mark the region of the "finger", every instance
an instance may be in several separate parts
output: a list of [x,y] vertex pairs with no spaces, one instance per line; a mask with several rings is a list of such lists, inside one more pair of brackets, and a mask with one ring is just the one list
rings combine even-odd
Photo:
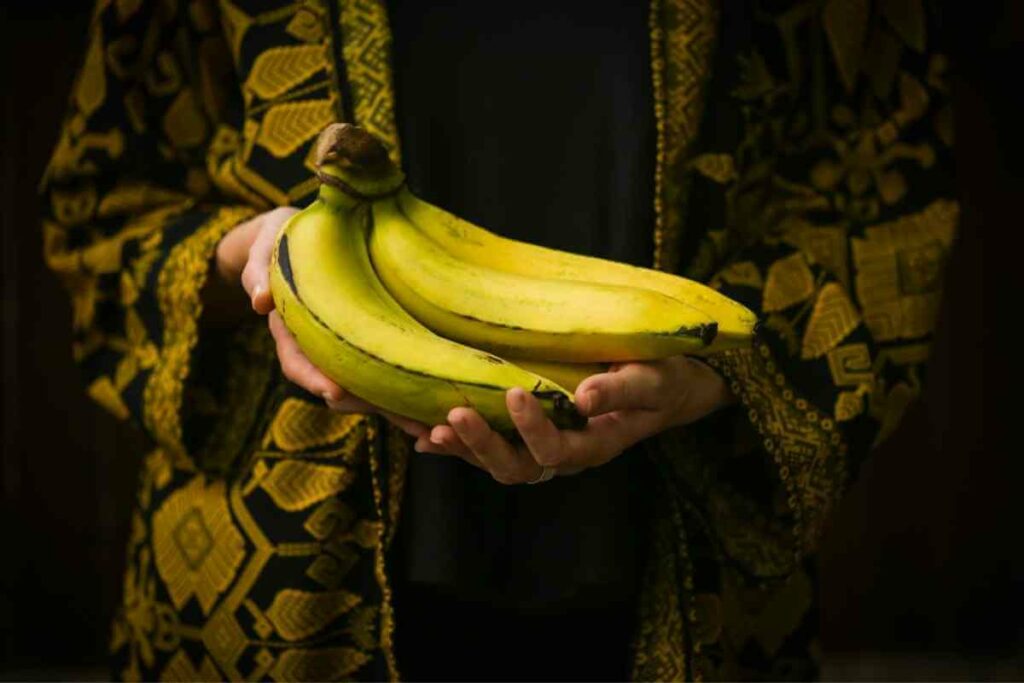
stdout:
[[415,438],[429,435],[429,429],[427,425],[417,421],[379,408],[352,394],[345,392],[345,396],[339,401],[325,398],[325,402],[331,410],[343,413],[379,414],[406,434]]
[[342,388],[317,369],[301,350],[294,338],[285,326],[278,313],[274,310],[268,318],[269,327],[277,346],[277,353],[283,374],[291,381],[308,391],[329,400],[339,401],[347,395]]
[[298,211],[292,207],[281,207],[262,216],[260,229],[249,250],[248,260],[242,274],[242,282],[252,302],[253,309],[259,314],[267,314],[274,306],[269,287],[269,271],[272,254],[278,233],[288,219]]
[[453,457],[461,459],[467,464],[489,474],[489,472],[483,464],[470,453],[464,455],[459,453],[454,453],[445,447],[432,442],[427,436],[418,438],[413,448],[420,453],[425,453],[449,457]]
[[467,463],[484,471],[488,471],[484,465],[462,442],[449,425],[440,425],[434,427],[429,434],[419,437],[414,446],[417,452],[459,457]]
[[272,253],[276,238],[276,232],[268,229],[262,229],[250,248],[249,258],[242,275],[243,285],[250,297],[253,309],[259,314],[267,314],[273,307],[273,302],[269,288],[269,271]]
[[413,446],[415,451],[419,453],[425,453],[448,456],[454,456],[455,454],[451,453],[441,445],[434,443],[430,440],[428,435],[424,435],[417,438]]
[[268,288],[270,258],[273,247],[273,240],[268,227],[266,213],[251,220],[250,224],[255,226],[255,232],[252,236],[245,253],[245,263],[241,272],[241,284],[251,300],[259,290]]
[[219,273],[225,281],[233,283],[237,281],[247,262],[250,247],[258,234],[262,223],[262,215],[238,224],[224,236],[216,247],[216,259]]
[[510,415],[527,448],[536,462],[545,467],[553,467],[559,465],[566,458],[562,434],[546,416],[540,403],[536,398],[517,386],[507,391],[506,402]]
[[345,395],[341,400],[334,400],[325,397],[325,404],[332,410],[336,412],[350,414],[368,414],[375,413],[376,409],[371,405],[359,398],[344,391]]
[[429,435],[429,439],[433,444],[437,445],[449,453],[465,459],[486,469],[481,462],[466,445],[451,426],[447,425],[438,425],[433,427]]
[[429,427],[425,424],[416,420],[383,410],[377,411],[391,423],[408,435],[416,438],[429,435]]
[[508,484],[515,484],[531,480],[536,477],[536,465],[530,457],[525,457],[514,448],[498,433],[493,431],[476,410],[460,407],[449,412],[448,419],[456,434],[499,483]]
[[583,414],[591,417],[618,410],[657,409],[663,399],[663,393],[668,383],[665,377],[668,368],[662,363],[628,363],[612,371],[587,378],[576,388],[575,397],[577,405]]
[[662,417],[656,412],[645,410],[609,412],[590,419],[585,430],[564,432],[566,458],[559,468],[561,473],[571,474],[587,468],[602,465],[615,458],[628,448],[642,440],[662,430]]

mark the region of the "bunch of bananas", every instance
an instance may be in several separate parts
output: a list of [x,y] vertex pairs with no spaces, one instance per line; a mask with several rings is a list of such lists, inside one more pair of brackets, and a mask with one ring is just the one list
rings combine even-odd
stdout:
[[656,359],[678,354],[705,354],[750,343],[757,320],[751,311],[704,285],[662,272],[559,251],[503,238],[413,196],[381,143],[360,127],[334,123],[321,134],[315,150],[320,184],[319,198],[288,221],[279,234],[271,264],[271,292],[281,317],[311,361],[346,390],[381,408],[430,424],[443,423],[450,408],[463,405],[475,408],[497,431],[515,432],[505,404],[505,391],[518,386],[534,394],[557,426],[573,429],[585,422],[575,409],[572,393],[581,379],[604,369],[609,362]]

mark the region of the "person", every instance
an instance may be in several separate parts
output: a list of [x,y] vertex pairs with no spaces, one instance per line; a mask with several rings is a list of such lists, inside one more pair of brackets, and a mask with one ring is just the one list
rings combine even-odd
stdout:
[[[939,12],[920,3],[777,3],[653,0],[649,6],[612,0],[582,4],[316,0],[285,2],[99,2],[60,138],[42,183],[44,256],[72,293],[75,355],[92,396],[118,418],[135,420],[153,440],[139,479],[121,605],[111,634],[116,676],[127,679],[583,679],[810,678],[818,666],[815,547],[823,526],[871,448],[890,434],[921,389],[942,278],[959,217],[951,180],[952,121]],[[709,357],[622,364],[584,381],[575,396],[589,423],[579,431],[557,431],[522,392],[510,392],[507,403],[523,442],[510,444],[470,409],[454,407],[445,425],[422,425],[367,404],[319,372],[301,352],[274,310],[266,279],[272,241],[284,222],[316,195],[310,147],[320,130],[335,120],[355,122],[382,139],[418,194],[481,225],[520,239],[672,271],[712,284],[759,314],[762,332],[754,346]]]

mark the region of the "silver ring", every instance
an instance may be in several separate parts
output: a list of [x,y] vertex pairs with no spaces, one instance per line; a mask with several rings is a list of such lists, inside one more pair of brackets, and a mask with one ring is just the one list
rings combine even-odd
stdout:
[[525,482],[531,485],[540,483],[548,481],[555,476],[555,468],[551,467],[543,466],[542,471],[538,478],[532,481]]

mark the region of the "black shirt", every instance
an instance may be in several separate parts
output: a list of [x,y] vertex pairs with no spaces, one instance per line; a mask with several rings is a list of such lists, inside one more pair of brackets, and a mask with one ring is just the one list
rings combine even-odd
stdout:
[[[398,128],[409,185],[416,194],[498,234],[547,246],[647,266],[652,264],[655,127],[652,102],[647,4],[617,0],[559,3],[529,0],[512,3],[486,3],[468,0],[432,4],[423,0],[395,0],[390,3]],[[556,610],[575,605],[624,605],[635,599],[650,465],[635,448],[604,466],[534,486],[505,486],[458,459],[422,454],[412,456],[398,544],[402,580],[432,585],[461,598],[536,610]]]

